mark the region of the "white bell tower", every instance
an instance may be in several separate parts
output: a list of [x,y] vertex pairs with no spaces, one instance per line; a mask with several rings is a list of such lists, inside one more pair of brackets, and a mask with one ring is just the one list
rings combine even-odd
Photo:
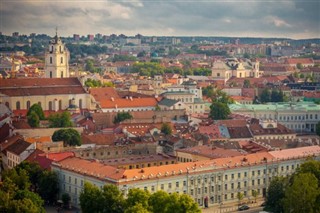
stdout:
[[68,78],[69,76],[69,63],[68,65],[69,57],[70,55],[68,50],[57,35],[57,28],[56,30],[56,34],[54,38],[49,42],[49,48],[46,50],[45,55],[45,77],[48,78]]

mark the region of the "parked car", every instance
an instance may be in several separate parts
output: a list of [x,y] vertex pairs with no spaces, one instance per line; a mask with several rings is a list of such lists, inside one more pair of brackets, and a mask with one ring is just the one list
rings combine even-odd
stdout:
[[250,207],[246,205],[243,205],[239,207],[238,210],[241,211],[248,210]]

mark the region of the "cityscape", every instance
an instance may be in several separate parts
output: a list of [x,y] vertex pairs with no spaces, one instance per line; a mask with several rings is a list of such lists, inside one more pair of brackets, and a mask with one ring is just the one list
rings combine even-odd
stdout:
[[53,212],[168,213],[214,213],[243,211],[253,213],[279,212],[316,213],[320,210],[320,1],[280,1],[139,1],[31,1],[0,1],[0,212]]

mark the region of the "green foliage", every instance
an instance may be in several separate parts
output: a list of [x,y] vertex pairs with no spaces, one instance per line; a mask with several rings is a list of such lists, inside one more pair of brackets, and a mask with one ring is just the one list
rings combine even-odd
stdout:
[[262,92],[260,96],[260,100],[263,104],[264,103],[270,102],[271,98],[270,99],[271,94],[269,89],[265,88]]
[[31,184],[26,170],[20,168],[17,168],[4,172],[3,176],[3,181],[0,187],[0,212],[4,212],[13,213],[17,212],[36,213],[44,213],[45,211],[43,207],[43,200],[35,193],[30,191],[29,188]]
[[234,103],[234,100],[226,93],[219,89],[214,88],[214,87],[210,85],[208,86],[202,90],[203,95],[209,97],[214,102],[220,102],[226,104],[230,104]]
[[256,203],[256,200],[259,194],[257,194],[259,193],[255,190],[252,191],[252,195],[254,198]]
[[97,87],[102,87],[102,84],[100,80],[96,80],[89,78],[85,81],[85,86],[94,88]]
[[33,112],[35,112],[38,116],[40,120],[45,120],[45,116],[42,108],[39,104],[33,104],[30,108],[27,113],[27,117],[28,116]]
[[62,127],[72,127],[71,116],[69,112],[62,112],[64,113],[59,113],[51,114],[48,119],[49,121],[49,125],[51,128],[53,127],[57,128]]
[[163,123],[161,127],[161,132],[166,135],[171,135],[172,134],[172,130],[171,126],[167,123]]
[[237,198],[240,206],[242,200],[244,199],[244,194],[240,192],[238,192],[237,194]]
[[299,69],[303,69],[303,65],[301,63],[297,63],[296,67]]
[[35,113],[37,112],[31,111],[27,117],[27,121],[30,126],[33,127],[39,127],[40,125],[40,121],[39,116]]
[[57,200],[57,196],[59,192],[59,181],[58,176],[56,172],[46,170],[42,172],[40,177],[39,180],[39,185],[38,192],[39,194],[43,199],[52,203],[56,201]]
[[317,208],[317,204],[316,202],[317,198],[320,194],[320,190],[318,184],[318,180],[313,174],[309,173],[299,173],[301,174],[294,175],[293,182],[285,191],[285,197],[283,201],[285,212],[292,213],[309,213],[318,212],[319,208]]
[[154,75],[163,75],[164,73],[164,67],[158,63],[154,62],[141,62],[133,64],[132,71],[132,72],[137,73],[142,76],[149,76],[154,77]]
[[158,191],[153,194],[151,194],[147,191],[135,188],[130,189],[126,199],[116,186],[112,185],[108,185],[104,186],[102,190],[95,186],[89,183],[85,183],[84,188],[80,195],[80,203],[82,212],[85,213],[93,212],[118,213],[122,212],[129,213],[150,213],[148,212],[157,213],[200,213],[201,211],[198,206],[191,197],[185,194],[181,195],[174,193],[170,195],[163,191]]
[[246,79],[245,78],[243,85],[244,88],[250,88],[251,86],[250,80]]
[[316,133],[319,137],[320,135],[320,120],[316,125]]
[[114,62],[121,61],[137,61],[137,58],[133,56],[125,55],[119,55],[115,54],[112,61]]
[[61,195],[61,199],[62,201],[64,206],[68,206],[71,199],[70,195],[68,193],[64,193]]
[[123,121],[128,119],[132,119],[133,118],[131,114],[128,112],[119,112],[115,117],[113,123],[116,124],[117,124]]
[[284,92],[283,94],[282,90],[277,90],[273,89],[271,93],[271,102],[283,102],[284,100]]
[[62,141],[64,142],[64,146],[80,146],[81,144],[81,137],[79,133],[79,132],[74,129],[70,128],[66,128],[68,129],[62,129],[56,130],[52,136],[52,140],[55,141]]
[[128,196],[126,200],[126,204],[127,208],[131,206],[133,206],[139,203],[146,209],[150,208],[149,207],[149,203],[148,200],[150,196],[150,193],[147,191],[141,189],[135,188],[129,190]]
[[231,113],[230,109],[228,105],[228,104],[220,102],[213,102],[210,107],[210,110],[209,117],[216,120],[223,120],[228,119],[228,118]]
[[287,180],[283,178],[278,177],[274,177],[276,178],[273,178],[270,184],[267,192],[266,203],[266,210],[274,212],[284,212],[283,201],[283,200],[285,196],[285,189]]
[[97,67],[94,65],[94,61],[92,59],[88,59],[87,61],[86,59],[86,63],[85,68],[86,70],[91,72],[92,73],[100,73],[102,72],[101,68]]
[[77,44],[70,43],[66,44],[67,47],[70,52],[70,55],[72,59],[76,57],[78,55],[84,56],[87,55],[96,55],[105,53],[109,50],[108,49],[106,46],[102,46],[94,44],[93,45],[89,45]]

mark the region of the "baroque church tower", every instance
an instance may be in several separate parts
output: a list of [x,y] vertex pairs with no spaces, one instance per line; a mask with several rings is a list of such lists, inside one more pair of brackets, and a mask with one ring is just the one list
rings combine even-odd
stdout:
[[46,50],[45,55],[45,77],[48,78],[68,78],[69,76],[69,66],[68,62],[69,60],[70,54],[68,50],[62,42],[60,38],[58,36],[56,30],[56,34],[55,36],[49,43],[49,48]]

